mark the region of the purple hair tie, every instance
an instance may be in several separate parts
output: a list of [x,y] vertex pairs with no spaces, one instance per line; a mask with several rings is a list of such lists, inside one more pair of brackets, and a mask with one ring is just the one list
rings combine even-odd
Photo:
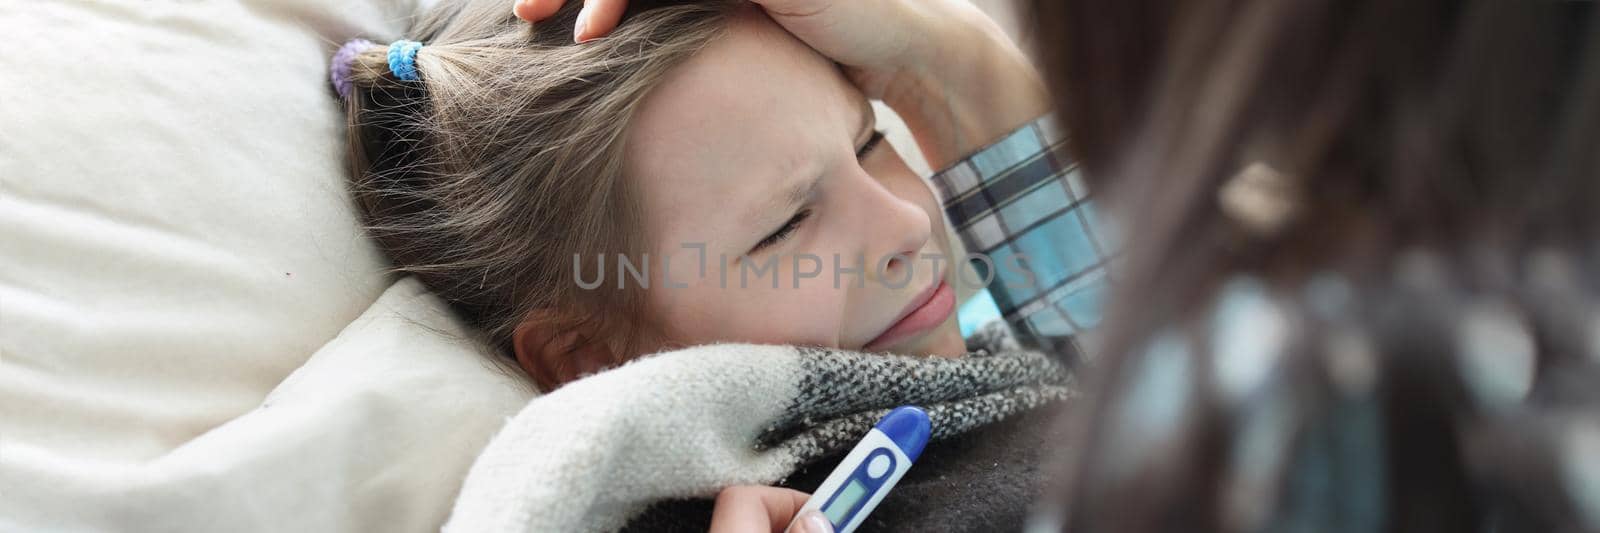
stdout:
[[358,54],[368,49],[377,46],[373,42],[363,39],[352,39],[339,48],[333,57],[330,67],[330,77],[333,85],[341,98],[348,99],[353,89],[350,79],[353,62]]

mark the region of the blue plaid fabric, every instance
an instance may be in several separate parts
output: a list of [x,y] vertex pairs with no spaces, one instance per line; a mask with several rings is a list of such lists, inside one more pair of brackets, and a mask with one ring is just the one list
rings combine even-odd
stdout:
[[[1076,164],[1065,151],[1065,135],[1050,115],[1031,122],[931,178],[942,199],[947,218],[972,254],[982,254],[993,262],[971,261],[987,280],[991,267],[995,273],[987,291],[999,313],[1026,344],[1048,347],[1062,339],[1073,339],[1097,326],[1110,279],[1107,266],[1114,257],[1115,244],[1107,241],[1096,219],[1093,203]],[[1032,282],[1009,266],[1019,264],[1032,275]]]

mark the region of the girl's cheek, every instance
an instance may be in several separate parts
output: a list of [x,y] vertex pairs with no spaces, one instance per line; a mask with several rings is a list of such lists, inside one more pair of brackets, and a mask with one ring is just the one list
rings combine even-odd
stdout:
[[787,334],[790,338],[789,343],[800,343],[836,347],[842,335],[841,330],[847,316],[847,290],[842,282],[839,289],[833,289],[831,265],[824,260],[823,272],[819,276],[802,280],[799,290],[794,288],[792,283],[781,285],[780,289],[766,295],[770,299],[762,304],[764,308],[775,311],[779,316],[769,316],[766,324],[777,327],[772,334],[781,336]]
[[780,278],[779,288],[773,290],[770,276],[758,284],[752,278],[746,286],[740,287],[736,270],[730,273],[728,288],[720,288],[714,280],[710,285],[665,290],[652,310],[676,332],[679,341],[690,344],[702,344],[716,342],[739,342],[836,346],[839,341],[839,325],[843,323],[845,291],[832,289],[831,279],[806,279],[798,290],[785,278]]

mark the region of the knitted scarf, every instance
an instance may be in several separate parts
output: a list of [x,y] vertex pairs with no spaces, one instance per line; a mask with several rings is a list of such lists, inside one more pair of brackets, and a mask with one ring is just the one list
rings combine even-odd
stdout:
[[1051,355],[1019,348],[1001,324],[993,323],[968,338],[969,356],[954,359],[911,357],[811,347],[729,344],[710,345],[657,354],[575,382],[534,400],[508,422],[474,462],[445,531],[614,531],[656,502],[709,497],[728,485],[777,483],[813,461],[847,450],[888,410],[901,405],[919,405],[930,413],[934,443],[1071,396],[1075,387],[1065,367]]

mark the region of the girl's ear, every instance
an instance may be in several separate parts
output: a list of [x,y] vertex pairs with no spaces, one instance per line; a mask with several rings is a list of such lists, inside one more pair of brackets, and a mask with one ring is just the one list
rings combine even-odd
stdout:
[[587,331],[564,329],[561,321],[550,319],[551,315],[543,312],[535,312],[518,324],[513,334],[512,344],[518,364],[535,382],[542,390],[549,391],[584,375],[601,371],[617,360],[608,344]]

